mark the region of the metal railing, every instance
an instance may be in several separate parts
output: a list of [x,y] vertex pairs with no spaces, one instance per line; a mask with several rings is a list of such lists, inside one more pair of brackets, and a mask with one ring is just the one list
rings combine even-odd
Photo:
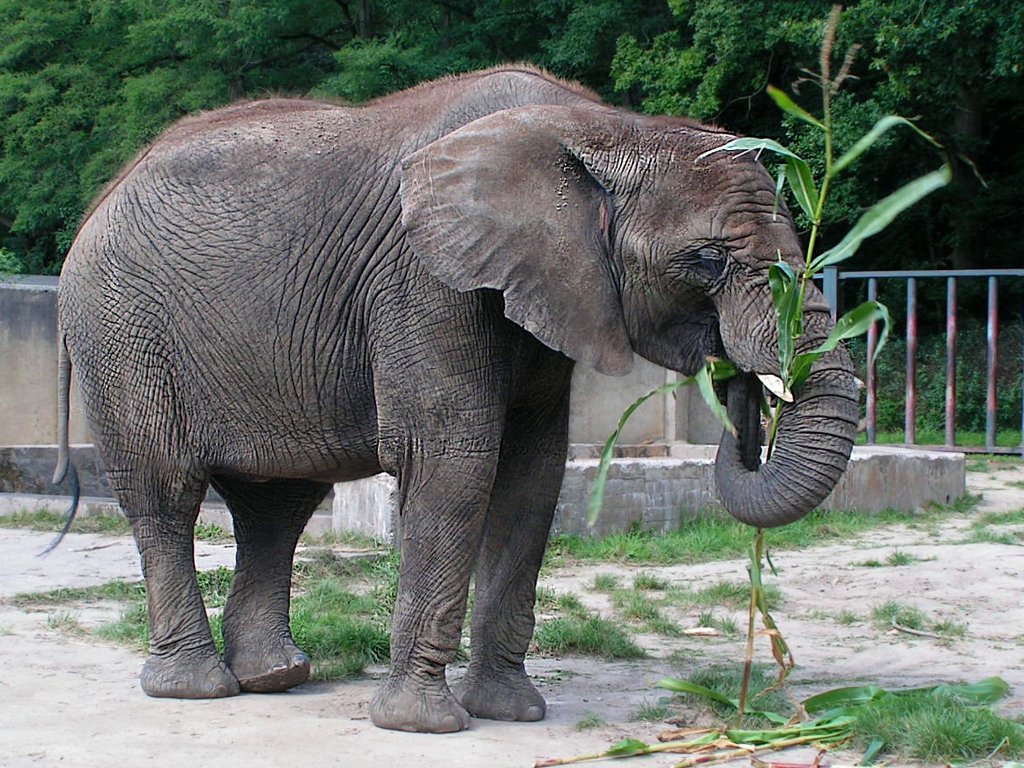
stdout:
[[[984,451],[988,453],[1018,453],[1024,456],[1024,342],[1022,342],[1022,416],[1020,445],[1015,448],[997,447],[996,442],[998,400],[997,395],[997,376],[999,368],[999,351],[998,292],[1000,280],[1024,280],[1024,269],[960,270],[840,271],[838,267],[828,267],[823,272],[823,291],[835,318],[841,302],[840,284],[850,280],[867,280],[867,299],[877,301],[879,280],[906,280],[906,402],[904,424],[905,444],[916,445],[918,316],[918,280],[946,279],[946,342],[945,439],[942,447],[964,449],[956,443],[957,385],[957,336],[958,330],[957,291],[958,281],[964,279],[987,279],[986,360],[986,422]],[[877,378],[874,363],[866,371],[866,428],[868,444],[874,444],[876,439],[877,405]],[[867,341],[868,359],[872,358],[878,342],[878,323],[868,331]],[[1020,316],[1024,324],[1024,305]]]

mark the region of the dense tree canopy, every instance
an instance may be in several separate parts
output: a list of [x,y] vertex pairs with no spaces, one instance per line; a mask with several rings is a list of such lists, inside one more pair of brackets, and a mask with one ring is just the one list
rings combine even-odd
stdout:
[[[238,99],[278,92],[363,101],[435,76],[515,60],[533,61],[560,75],[585,82],[612,102],[643,111],[688,114],[743,133],[774,137],[813,157],[818,138],[781,114],[764,94],[768,83],[787,89],[805,107],[816,112],[819,95],[805,70],[817,70],[823,23],[830,4],[811,0],[737,2],[725,0],[295,0],[0,0],[0,246],[0,267],[55,273],[91,198],[138,149],[178,116]],[[859,44],[849,77],[835,101],[839,143],[852,141],[884,113],[911,116],[949,148],[958,171],[953,185],[914,210],[857,256],[861,267],[1019,266],[1024,225],[1020,200],[1024,185],[1024,5],[1014,0],[860,0],[844,12],[833,57],[838,67],[850,45]],[[939,164],[935,153],[908,132],[892,132],[836,190],[828,237],[839,237],[856,212],[905,181]]]

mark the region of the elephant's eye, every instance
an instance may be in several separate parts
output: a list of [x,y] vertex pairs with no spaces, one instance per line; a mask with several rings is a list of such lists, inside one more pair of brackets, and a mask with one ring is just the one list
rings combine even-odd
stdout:
[[702,247],[697,254],[700,263],[703,268],[713,279],[718,279],[724,270],[726,262],[726,255],[724,251],[718,248],[712,247]]

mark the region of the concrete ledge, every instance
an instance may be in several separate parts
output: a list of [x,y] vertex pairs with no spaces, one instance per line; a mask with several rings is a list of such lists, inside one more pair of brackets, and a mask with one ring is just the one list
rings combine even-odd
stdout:
[[[725,514],[718,500],[712,472],[716,446],[677,444],[622,446],[609,472],[604,511],[592,529],[587,526],[587,506],[598,468],[599,446],[573,445],[571,450],[552,528],[555,533],[603,535],[636,527],[646,530],[668,531],[701,514]],[[889,508],[912,512],[930,503],[951,503],[965,495],[966,471],[964,454],[881,446],[857,446],[843,478],[821,507],[870,514]],[[310,522],[306,532],[317,534],[329,531],[358,533],[392,543],[398,536],[398,495],[395,479],[383,474],[369,478],[335,485],[333,499],[329,498]],[[55,454],[53,446],[0,446],[0,491],[29,491],[29,495],[0,494],[0,515],[9,509],[41,506],[62,513],[67,509],[68,498],[48,484]],[[74,453],[84,485],[86,495],[100,497],[85,499],[80,514],[120,513],[111,498],[90,446],[75,446]],[[203,505],[200,519],[231,531],[231,516],[220,500],[212,495]]]
[[[614,459],[607,479],[604,510],[592,529],[587,524],[587,507],[598,469],[600,446],[572,446],[551,532],[601,536],[638,527],[644,530],[669,531],[702,514],[726,514],[719,502],[714,481],[714,459],[717,446],[676,444],[672,445],[623,446],[620,457]],[[950,504],[963,496],[967,486],[964,454],[879,446],[857,446],[844,475],[820,508],[871,514],[887,509],[916,511],[931,503]],[[333,529],[355,532],[392,542],[398,534],[397,491],[395,480],[385,474],[335,486]]]
[[[0,493],[0,517],[22,512],[45,511],[60,515],[66,514],[70,504],[70,498],[66,496],[14,493]],[[123,514],[116,500],[109,498],[82,496],[76,517],[84,517],[98,515],[119,517]],[[233,533],[232,519],[229,510],[222,504],[204,502],[200,508],[199,521],[207,524],[214,525],[229,533]],[[308,534],[318,536],[332,531],[332,521],[330,515],[318,511],[310,520],[305,529]]]

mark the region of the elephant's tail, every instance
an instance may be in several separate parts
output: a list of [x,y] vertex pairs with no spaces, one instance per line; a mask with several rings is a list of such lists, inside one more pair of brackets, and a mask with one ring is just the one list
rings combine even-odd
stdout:
[[76,515],[80,500],[80,487],[76,468],[70,460],[69,435],[71,368],[71,363],[66,344],[66,339],[61,332],[58,347],[58,384],[57,388],[58,410],[57,424],[58,428],[57,457],[57,465],[52,481],[55,486],[61,484],[66,478],[70,487],[72,500],[61,530],[51,543],[38,554],[41,556],[46,555],[59,545],[70,528]]

